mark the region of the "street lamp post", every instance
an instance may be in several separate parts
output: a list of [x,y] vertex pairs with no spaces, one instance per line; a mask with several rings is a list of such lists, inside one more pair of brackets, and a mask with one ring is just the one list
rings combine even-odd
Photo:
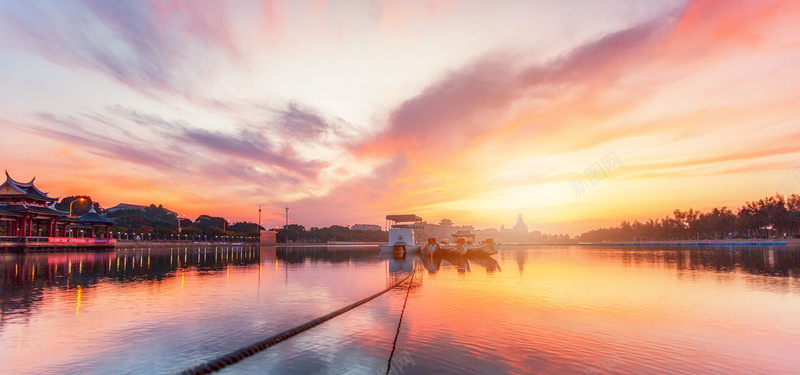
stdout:
[[76,201],[81,201],[81,202],[85,200],[85,198],[79,198],[79,199],[71,201],[69,208],[70,217],[74,217],[72,213],[73,205]]

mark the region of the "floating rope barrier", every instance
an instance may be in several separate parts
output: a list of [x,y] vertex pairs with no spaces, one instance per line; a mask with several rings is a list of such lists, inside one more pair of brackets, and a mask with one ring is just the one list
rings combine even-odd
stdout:
[[329,320],[368,302],[397,287],[413,276],[414,272],[393,285],[379,292],[345,307],[323,316],[248,346],[221,356],[215,359],[188,369],[180,373],[185,375],[208,374],[236,363],[259,352],[317,326]]
[[397,329],[395,337],[393,343],[391,352],[388,361],[386,375],[389,375],[391,370],[391,364],[394,353],[396,349],[396,345],[400,332],[403,317],[411,287],[412,287],[413,283],[414,275],[417,271],[417,267],[415,266],[412,272],[411,277],[405,298],[404,304],[401,312]]

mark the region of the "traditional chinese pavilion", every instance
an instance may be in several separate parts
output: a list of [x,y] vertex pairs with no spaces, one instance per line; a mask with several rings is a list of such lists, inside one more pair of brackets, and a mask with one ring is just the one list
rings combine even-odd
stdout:
[[88,213],[80,217],[71,217],[69,212],[57,210],[55,205],[59,198],[52,198],[37,188],[34,184],[35,178],[26,183],[13,180],[6,171],[6,180],[0,187],[0,226],[3,230],[3,236],[0,241],[5,244],[21,243],[25,246],[33,242],[40,248],[43,243],[50,244],[101,244],[106,246],[115,242],[110,237],[110,228],[114,222],[97,214],[93,209]]

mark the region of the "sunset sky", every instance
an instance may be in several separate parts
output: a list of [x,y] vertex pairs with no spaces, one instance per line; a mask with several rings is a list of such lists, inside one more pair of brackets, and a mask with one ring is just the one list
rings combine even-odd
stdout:
[[[258,204],[263,204],[263,225],[281,226],[285,206],[290,206],[290,221],[307,227],[367,223],[383,225],[386,213],[414,213],[431,222],[445,217],[478,228],[512,226],[521,213],[531,230],[575,234],[628,219],[660,218],[678,208],[740,207],[743,202],[778,193],[800,193],[800,186],[784,183],[800,179],[800,1],[770,0],[404,1],[247,1],[225,2],[165,0],[137,1],[0,1],[0,165],[19,181],[36,178],[37,186],[57,197],[87,193],[106,208],[120,203],[161,204],[194,220],[199,214],[219,215],[234,221],[257,221]],[[575,181],[594,167],[605,167],[606,177],[585,179],[584,191],[575,190]]]

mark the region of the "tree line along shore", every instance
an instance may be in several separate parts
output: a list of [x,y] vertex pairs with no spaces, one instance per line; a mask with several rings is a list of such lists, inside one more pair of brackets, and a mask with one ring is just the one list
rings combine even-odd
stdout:
[[706,212],[691,210],[685,211],[676,209],[671,215],[660,219],[624,221],[618,226],[591,230],[578,236],[580,242],[629,241],[642,242],[653,241],[693,241],[743,239],[800,238],[800,195],[794,194],[784,197],[781,193],[755,201],[747,202],[735,212],[727,207],[714,208]]
[[[543,243],[690,241],[736,240],[741,239],[800,238],[800,194],[785,195],[777,194],[759,200],[749,201],[734,211],[726,206],[703,212],[691,209],[684,211],[677,209],[663,218],[657,219],[622,221],[618,226],[594,229],[574,237],[566,235],[548,235],[532,236],[540,232],[528,232],[524,242]],[[153,240],[187,239],[212,241],[224,237],[258,237],[264,227],[252,222],[230,222],[221,216],[201,215],[194,220],[179,218],[177,214],[159,205],[144,206],[140,209],[127,209],[110,212],[104,209],[89,196],[71,196],[63,199],[55,205],[57,209],[66,211],[72,208],[73,216],[80,216],[92,209],[115,222],[111,230],[114,238]],[[284,228],[276,228],[278,242],[288,242],[325,243],[331,241],[381,242],[386,240],[387,232],[383,230],[354,230],[347,226],[337,225],[307,228],[299,224],[291,224]],[[499,237],[499,233],[485,233]],[[482,234],[487,230],[476,230]]]

